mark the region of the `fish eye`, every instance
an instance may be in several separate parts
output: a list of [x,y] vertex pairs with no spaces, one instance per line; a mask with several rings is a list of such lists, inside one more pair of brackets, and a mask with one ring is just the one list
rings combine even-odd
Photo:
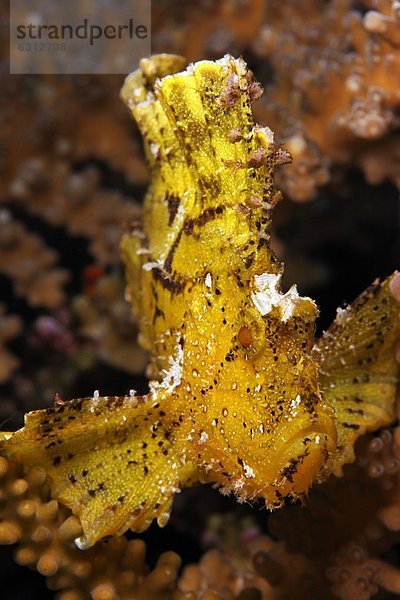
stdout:
[[262,352],[265,347],[265,324],[260,314],[249,306],[243,307],[239,314],[238,323],[238,327],[236,337],[236,342],[239,347],[239,353],[243,355],[245,359],[252,359],[256,357]]
[[237,337],[239,342],[244,348],[248,348],[251,346],[252,342],[252,333],[250,329],[247,325],[242,325],[240,329],[239,330]]

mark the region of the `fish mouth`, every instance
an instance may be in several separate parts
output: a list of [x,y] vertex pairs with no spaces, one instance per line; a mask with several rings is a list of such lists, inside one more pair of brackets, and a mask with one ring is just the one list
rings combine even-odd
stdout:
[[287,426],[276,433],[268,448],[263,448],[263,455],[259,455],[257,460],[243,452],[245,468],[244,478],[241,480],[243,496],[248,498],[263,497],[268,507],[272,509],[281,506],[286,496],[294,499],[303,497],[313,483],[323,479],[331,456],[335,453],[337,436],[335,426],[332,419],[323,417],[313,422],[303,423],[302,427],[297,423],[292,423],[291,431],[287,431]]
[[330,429],[320,428],[316,429],[311,426],[298,432],[289,440],[285,444],[280,454],[278,472],[274,485],[282,494],[295,496],[303,494],[307,491],[315,480],[317,475],[321,472],[329,457],[335,451],[336,441],[336,436],[331,434]]

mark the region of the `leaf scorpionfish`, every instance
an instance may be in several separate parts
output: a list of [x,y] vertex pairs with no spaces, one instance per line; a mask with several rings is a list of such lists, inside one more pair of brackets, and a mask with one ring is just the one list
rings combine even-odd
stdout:
[[121,92],[142,133],[152,177],[144,207],[142,223],[133,223],[120,244],[127,274],[127,294],[140,327],[140,343],[151,353],[149,394],[142,396],[94,396],[26,414],[25,426],[15,433],[2,433],[1,451],[22,461],[25,466],[43,466],[51,481],[51,495],[70,507],[80,519],[84,534],[75,543],[85,549],[104,536],[146,529],[155,518],[162,527],[169,520],[174,494],[184,487],[197,483],[212,483],[225,493],[233,493],[239,501],[263,498],[268,508],[280,507],[286,498],[298,499],[305,495],[313,483],[321,482],[331,474],[340,475],[343,464],[354,460],[354,444],[359,435],[392,422],[398,371],[392,344],[400,332],[400,274],[395,273],[382,282],[375,281],[348,309],[340,310],[334,323],[320,339],[313,338],[318,309],[311,298],[299,296],[295,285],[284,293],[281,284],[283,268],[274,255],[270,243],[271,215],[280,195],[274,184],[275,165],[287,161],[287,153],[275,145],[272,130],[253,123],[252,104],[263,92],[243,60],[227,56],[217,61],[201,61],[184,69],[184,59],[173,55],[158,55],[140,62],[140,69],[128,76]]

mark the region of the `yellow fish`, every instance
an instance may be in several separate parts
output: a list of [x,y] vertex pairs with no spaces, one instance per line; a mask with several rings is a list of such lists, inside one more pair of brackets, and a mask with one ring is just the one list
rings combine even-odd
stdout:
[[17,456],[26,466],[41,465],[51,478],[53,496],[69,506],[79,517],[85,534],[76,541],[82,549],[90,546],[103,536],[147,528],[155,517],[161,527],[168,521],[174,494],[192,483],[212,482],[225,493],[233,492],[239,501],[263,498],[268,508],[279,507],[286,498],[302,497],[313,483],[323,480],[332,473],[340,475],[343,464],[352,460],[355,440],[363,433],[390,423],[394,416],[393,408],[398,370],[392,345],[400,332],[399,273],[372,285],[347,310],[340,310],[332,327],[316,342],[313,330],[318,310],[312,299],[300,296],[294,286],[284,293],[281,287],[282,267],[270,248],[271,213],[280,196],[274,185],[274,165],[287,161],[289,155],[275,145],[271,129],[254,124],[251,105],[262,92],[243,60],[227,56],[218,61],[202,61],[185,68],[183,58],[163,54],[141,62],[140,69],[127,77],[122,94],[142,133],[152,176],[141,224],[134,223],[121,242],[127,275],[127,292],[140,325],[140,342],[151,354],[149,393],[145,396],[103,397],[98,395],[27,414],[24,428],[12,434],[3,434],[2,453]]

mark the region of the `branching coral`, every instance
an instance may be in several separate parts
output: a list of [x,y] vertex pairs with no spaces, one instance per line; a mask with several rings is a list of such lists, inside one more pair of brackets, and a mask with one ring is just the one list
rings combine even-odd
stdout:
[[[400,73],[400,10],[397,2],[374,3],[378,10],[368,12],[363,16],[355,11],[351,12],[351,3],[335,2],[329,4],[321,16],[319,2],[309,3],[307,27],[300,27],[304,12],[300,14],[295,3],[286,3],[270,11],[254,50],[270,62],[279,75],[265,96],[263,117],[276,126],[295,158],[285,177],[284,187],[292,198],[302,201],[314,196],[317,186],[328,182],[330,166],[360,165],[368,179],[374,183],[388,177],[398,184],[398,162],[400,141],[398,135],[400,98],[398,88]],[[275,26],[277,22],[292,23],[289,30]],[[381,154],[384,147],[385,162]]]
[[82,343],[81,350],[91,352],[97,359],[133,374],[143,372],[147,363],[146,355],[136,344],[132,344],[132,340],[137,338],[138,333],[136,325],[130,312],[129,306],[123,296],[123,286],[121,278],[116,276],[101,277],[93,286],[90,294],[84,294],[76,298],[73,305],[73,313],[79,322],[78,328],[79,334],[87,343]]
[[21,332],[22,327],[20,319],[15,315],[7,314],[3,305],[0,305],[0,383],[7,381],[10,375],[17,367],[19,363],[18,359],[7,349],[7,343]]
[[114,171],[124,173],[131,183],[142,183],[147,180],[144,163],[140,155],[139,146],[132,133],[126,114],[121,107],[116,106],[114,100],[122,83],[122,77],[97,77],[83,76],[79,77],[33,76],[20,77],[2,74],[1,101],[2,99],[0,146],[2,150],[2,159],[0,163],[0,171],[2,175],[0,190],[2,197],[8,194],[12,182],[17,177],[24,163],[30,164],[37,160],[43,167],[48,160],[57,156],[62,157],[72,165],[89,160],[105,161]]
[[99,179],[100,175],[99,170],[93,167],[77,172],[71,172],[69,162],[60,159],[51,161],[51,170],[45,161],[34,160],[23,163],[11,185],[10,192],[12,200],[19,202],[24,208],[57,226],[64,226],[71,236],[84,236],[90,240],[89,249],[92,255],[101,264],[106,265],[115,264],[118,254],[117,246],[124,226],[138,215],[138,206],[117,193],[102,189]]
[[56,253],[45,246],[37,235],[29,233],[22,224],[14,220],[8,210],[2,209],[0,215],[0,272],[12,278],[14,283],[16,293],[29,299],[30,303],[35,306],[44,306],[48,308],[54,308],[62,303],[64,297],[62,287],[68,277],[64,269],[54,268],[57,260]]
[[[58,334],[62,338],[60,327],[56,327],[61,310],[66,318],[61,328],[68,329],[67,335],[75,340],[75,348],[80,351],[74,370],[69,369],[70,385],[81,371],[100,360],[130,372],[137,372],[143,369],[143,355],[132,342],[130,351],[123,352],[126,336],[135,329],[132,323],[128,328],[121,321],[129,320],[128,311],[121,296],[118,302],[106,304],[100,297],[106,293],[110,299],[110,286],[106,280],[99,288],[100,292],[93,293],[99,281],[109,269],[117,270],[119,263],[118,242],[127,223],[139,214],[139,207],[122,193],[106,188],[100,180],[100,169],[92,166],[75,171],[67,159],[58,157],[50,161],[36,159],[24,162],[11,184],[9,195],[2,198],[7,207],[1,208],[0,231],[0,274],[13,283],[12,292],[18,298],[23,298],[33,309],[49,311],[47,323],[53,322],[53,342]],[[36,350],[45,354],[48,344],[49,327],[37,328],[32,318],[35,338],[42,336],[42,342],[36,343]],[[81,291],[74,306],[69,299],[67,304],[66,284],[75,286],[74,281],[82,282]],[[33,349],[30,321],[25,323],[25,356]],[[41,388],[42,396],[46,396],[44,386],[46,377],[40,379],[39,370],[21,376],[35,379]],[[77,306],[91,305],[92,315],[78,311]],[[58,356],[65,354],[59,345],[51,350]],[[34,231],[34,227],[45,233],[46,241]],[[97,341],[90,347],[85,342],[89,337]],[[60,263],[72,267],[74,271],[61,267]],[[48,374],[53,381],[56,373]],[[79,360],[85,352],[86,360]],[[26,402],[33,402],[34,394]],[[39,313],[32,311],[34,318]],[[23,366],[26,371],[27,361]]]
[[248,545],[243,555],[237,556],[215,550],[210,551],[204,555],[199,564],[186,567],[178,584],[180,589],[188,591],[194,591],[196,599],[205,600],[209,597],[216,600],[278,600],[294,598],[298,600],[321,597],[328,597],[329,591],[316,567],[302,554],[289,554],[285,549],[283,544],[266,537],[260,537]]

